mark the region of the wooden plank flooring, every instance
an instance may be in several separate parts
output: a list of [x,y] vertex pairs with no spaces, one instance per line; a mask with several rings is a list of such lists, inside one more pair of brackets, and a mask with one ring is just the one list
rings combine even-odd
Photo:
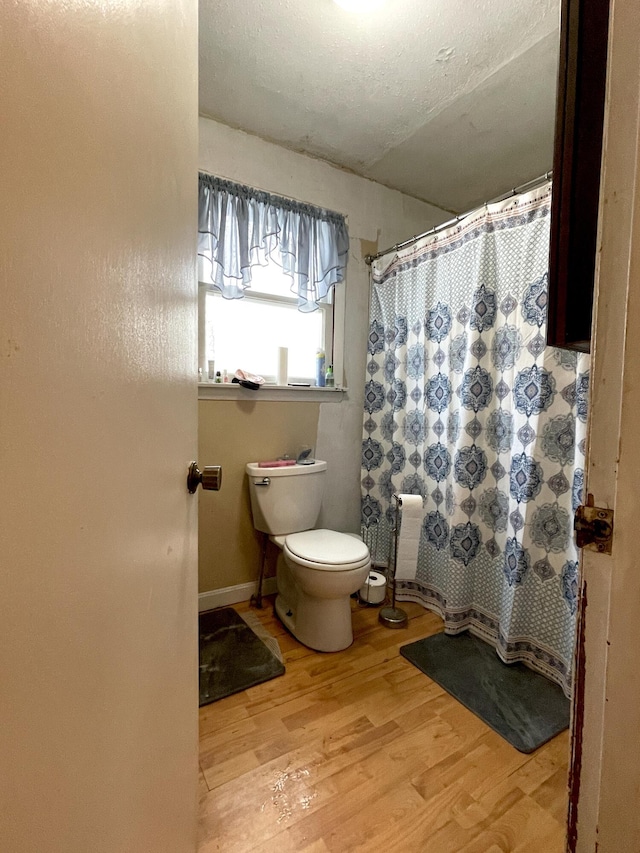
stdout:
[[[200,709],[200,781],[201,805],[199,853],[338,853],[390,851],[424,853],[561,853],[565,848],[565,826],[568,732],[563,733],[528,757],[518,752],[399,654],[399,646],[441,630],[441,619],[417,605],[401,603],[410,616],[408,629],[388,629],[377,623],[378,610],[353,604],[355,642],[347,651],[331,654],[315,653],[298,643],[274,616],[271,598],[262,611],[254,611],[271,634],[278,637],[287,669],[286,675]],[[239,613],[250,609],[244,604],[235,606]]]

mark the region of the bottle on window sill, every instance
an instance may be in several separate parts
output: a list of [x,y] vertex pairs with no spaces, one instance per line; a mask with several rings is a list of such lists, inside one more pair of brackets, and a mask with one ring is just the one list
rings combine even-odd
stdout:
[[221,372],[219,371],[217,371],[215,375],[215,383],[220,384],[222,383],[222,379]]
[[225,383],[229,383],[229,379],[228,372],[225,368],[225,370],[223,370],[222,378],[222,382]]
[[319,348],[316,354],[316,386],[321,387],[325,387],[325,353],[323,349]]
[[334,387],[334,379],[333,366],[329,365],[327,369],[325,381],[326,387]]

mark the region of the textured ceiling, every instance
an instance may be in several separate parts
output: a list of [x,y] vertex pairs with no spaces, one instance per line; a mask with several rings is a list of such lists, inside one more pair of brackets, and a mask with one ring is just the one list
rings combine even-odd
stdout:
[[362,16],[344,11],[331,0],[200,0],[200,114],[301,152],[317,156],[446,209],[461,212],[551,168],[558,45],[559,0],[388,0],[379,11]]

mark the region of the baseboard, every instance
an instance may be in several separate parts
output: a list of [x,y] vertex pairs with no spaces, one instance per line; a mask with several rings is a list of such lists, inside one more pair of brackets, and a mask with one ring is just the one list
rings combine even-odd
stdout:
[[[198,608],[200,612],[247,601],[256,593],[257,586],[256,582],[252,582],[214,590],[207,591],[199,594],[198,599]],[[264,578],[263,589],[263,594],[268,595],[276,592],[276,577]]]

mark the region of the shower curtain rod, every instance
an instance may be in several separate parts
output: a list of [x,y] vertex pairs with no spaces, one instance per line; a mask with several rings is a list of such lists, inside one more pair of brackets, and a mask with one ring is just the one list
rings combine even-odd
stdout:
[[477,207],[470,210],[434,227],[423,233],[396,244],[376,254],[367,254],[364,259],[366,264],[369,266],[377,259],[389,253],[411,245],[416,242],[425,237],[436,233],[455,224],[473,213],[487,206],[504,200],[527,190],[531,190],[552,178],[553,171],[549,171],[536,178],[526,182],[495,198],[485,202]]

